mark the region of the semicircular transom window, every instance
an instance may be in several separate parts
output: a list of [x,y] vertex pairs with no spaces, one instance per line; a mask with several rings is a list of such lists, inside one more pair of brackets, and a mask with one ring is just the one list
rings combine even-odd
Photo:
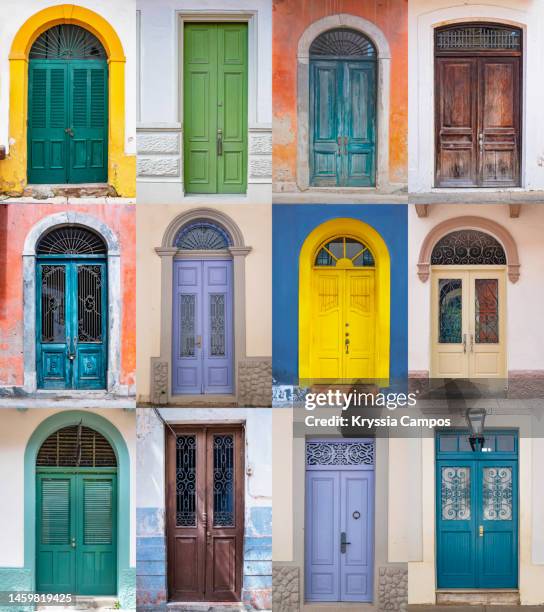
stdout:
[[310,57],[318,59],[328,58],[364,59],[375,59],[377,55],[376,49],[373,43],[363,33],[347,28],[336,28],[323,33],[312,42],[310,49]]
[[64,60],[77,59],[89,60],[92,59],[106,59],[107,55],[103,46],[96,36],[86,29],[76,25],[68,24],[62,24],[53,27],[47,30],[40,35],[32,45],[29,55],[30,59],[60,59]]
[[507,261],[506,255],[503,247],[493,236],[477,230],[460,230],[449,233],[437,242],[432,252],[431,265],[506,265]]
[[227,250],[229,246],[232,246],[232,241],[228,233],[222,228],[216,224],[205,220],[199,220],[190,223],[182,227],[179,231],[174,241],[174,246],[184,250]]
[[107,248],[102,238],[97,234],[91,230],[80,226],[63,226],[52,230],[44,235],[40,240],[37,247],[37,254],[42,255],[98,255],[107,253]]
[[493,24],[458,24],[437,29],[435,36],[435,45],[436,51],[472,51],[487,50],[520,51],[522,43],[522,34],[519,28]]
[[109,441],[100,433],[88,427],[80,425],[72,425],[60,429],[53,433],[43,442],[38,453],[36,463],[37,467],[117,467],[117,460],[116,455]]
[[341,236],[329,240],[320,247],[315,258],[315,266],[342,267],[371,267],[375,266],[375,260],[369,248],[359,240],[345,236]]

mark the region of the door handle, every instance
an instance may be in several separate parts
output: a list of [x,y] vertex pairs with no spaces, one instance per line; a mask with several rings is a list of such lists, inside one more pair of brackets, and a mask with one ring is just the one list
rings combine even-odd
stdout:
[[[348,337],[346,337],[345,340],[345,353],[346,355],[349,354],[349,347],[350,341]],[[346,336],[348,335],[347,333]]]
[[76,548],[76,544],[75,537],[72,537],[71,540],[71,546],[72,548]]
[[222,129],[218,129],[217,132],[217,155],[222,157],[223,153],[223,133]]
[[484,527],[485,526],[481,525],[479,527],[479,537],[483,537],[484,535]]
[[344,136],[344,155],[347,155],[348,151],[347,152],[348,137],[346,136]]
[[337,141],[337,155],[340,156],[341,156],[342,152],[342,137],[340,136],[338,136]]
[[467,351],[467,333],[463,334],[463,352],[466,353]]
[[201,335],[197,335],[195,339],[195,345],[197,348],[201,348],[202,346],[202,337]]
[[70,137],[74,137],[74,133],[72,128],[66,128],[65,131]]
[[481,133],[479,135],[478,141],[479,139],[479,147],[481,152],[483,151],[484,143],[484,135],[485,134]]
[[474,340],[474,336],[471,332],[470,337],[470,352],[473,352]]
[[347,536],[346,532],[341,532],[340,547],[340,553],[345,554],[347,550],[347,546],[351,544],[352,543],[347,541]]

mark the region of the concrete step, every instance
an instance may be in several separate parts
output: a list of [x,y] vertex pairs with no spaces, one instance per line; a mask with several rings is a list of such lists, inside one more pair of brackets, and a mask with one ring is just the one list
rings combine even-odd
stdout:
[[246,608],[244,604],[236,602],[169,602],[167,605],[167,611],[170,612],[246,612]]
[[481,589],[441,589],[436,591],[436,604],[450,606],[454,605],[461,606],[493,606],[497,605],[508,606],[519,606],[520,602],[519,591],[511,589],[491,589],[487,590]]
[[118,607],[120,603],[116,597],[89,597],[77,596],[75,602],[70,606],[39,606],[35,609],[41,612],[51,612],[72,610],[80,612],[112,612],[110,611],[122,612],[122,609]]
[[87,184],[60,184],[42,185],[30,184],[26,186],[23,192],[23,197],[37,199],[46,199],[56,197],[116,197],[117,193],[113,187],[106,183],[91,183]]

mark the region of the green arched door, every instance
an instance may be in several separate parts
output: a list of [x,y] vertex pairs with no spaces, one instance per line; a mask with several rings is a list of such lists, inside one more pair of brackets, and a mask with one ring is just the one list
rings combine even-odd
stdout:
[[29,59],[28,116],[28,182],[32,184],[101,183],[107,181],[108,126],[108,70],[106,52],[98,39],[88,31],[78,26],[64,24],[53,27],[41,34],[32,46]]

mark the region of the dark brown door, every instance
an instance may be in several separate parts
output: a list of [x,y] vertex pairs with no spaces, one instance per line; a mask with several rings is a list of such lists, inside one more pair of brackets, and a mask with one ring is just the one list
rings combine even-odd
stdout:
[[521,96],[521,33],[515,30],[499,27],[470,24],[466,26],[438,31],[435,49],[436,143],[436,187],[505,187],[520,186],[521,124],[520,118]]
[[244,447],[242,426],[213,426],[191,427],[175,427],[176,438],[170,430],[166,429],[167,445],[167,528],[169,599],[175,601],[240,601],[242,580],[244,519]]

